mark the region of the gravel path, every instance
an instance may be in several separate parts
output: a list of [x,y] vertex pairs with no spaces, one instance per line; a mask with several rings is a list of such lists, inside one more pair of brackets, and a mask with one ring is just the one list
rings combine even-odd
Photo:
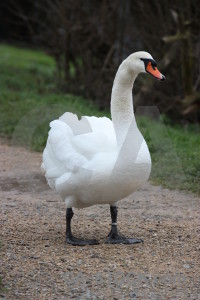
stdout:
[[108,245],[104,243],[110,228],[110,221],[109,206],[94,206],[90,208],[80,210],[76,209],[72,226],[74,233],[78,236],[99,239],[100,244],[95,246],[75,247],[65,244],[65,205],[47,186],[39,168],[41,160],[41,153],[31,153],[22,148],[9,146],[5,141],[1,140],[0,153],[0,203],[1,247],[0,251],[1,259],[1,266],[0,275],[2,279],[3,287],[0,292],[0,299],[165,299],[200,299],[200,285],[199,278],[200,272],[199,245],[200,221],[199,197],[192,194],[186,194],[147,184],[144,188],[121,202],[119,206],[119,228],[124,234],[144,239],[144,243],[135,245]]

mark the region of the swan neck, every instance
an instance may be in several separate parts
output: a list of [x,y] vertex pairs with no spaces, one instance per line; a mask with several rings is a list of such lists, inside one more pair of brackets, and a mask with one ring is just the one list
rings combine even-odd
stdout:
[[135,80],[138,74],[133,72],[129,70],[128,65],[125,60],[120,66],[118,70],[114,81],[111,98],[111,115],[116,136],[118,146],[121,146],[123,143],[131,126],[137,126],[136,124],[133,107],[133,100],[132,91]]

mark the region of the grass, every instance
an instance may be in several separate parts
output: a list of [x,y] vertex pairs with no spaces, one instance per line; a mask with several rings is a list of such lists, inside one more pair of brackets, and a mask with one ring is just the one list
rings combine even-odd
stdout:
[[179,125],[173,125],[173,126],[165,124],[161,116],[159,120],[155,121],[147,118],[138,118],[138,125],[142,132],[146,140],[150,150],[153,164],[151,177],[154,183],[161,184],[165,187],[172,189],[188,190],[200,194],[200,150],[199,135],[200,131],[199,126],[189,126],[185,128]]
[[[56,118],[66,111],[70,111],[82,115],[93,115],[100,116],[105,115],[109,116],[109,112],[100,112],[95,105],[91,102],[83,98],[68,94],[61,93],[56,90],[56,72],[54,60],[41,51],[18,48],[6,45],[0,45],[0,135],[8,137],[12,139],[13,144],[20,144],[34,150],[40,151],[44,148],[48,132],[48,125],[50,121]],[[156,122],[148,118],[137,116],[138,125],[146,139],[150,149],[153,165],[151,176],[151,180],[155,183],[161,184],[166,187],[174,189],[178,188],[184,190],[188,190],[200,194],[200,159],[199,126],[192,125],[185,127],[177,125],[171,125],[165,122],[165,118],[161,115]]]
[[56,73],[54,61],[44,53],[40,51],[27,50],[5,45],[0,45],[0,131],[1,136],[7,136],[12,138],[14,142],[18,141],[22,144],[29,146],[34,150],[40,151],[44,148],[48,130],[48,125],[50,121],[58,117],[67,110],[82,115],[102,115],[93,104],[83,98],[72,95],[55,92],[56,88]]

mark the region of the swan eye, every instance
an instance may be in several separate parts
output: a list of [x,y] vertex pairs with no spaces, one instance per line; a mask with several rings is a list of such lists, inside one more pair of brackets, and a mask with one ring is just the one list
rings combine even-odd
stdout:
[[156,62],[152,60],[151,63],[153,70],[155,70],[157,66],[157,63]]
[[151,65],[154,71],[155,70],[157,66],[157,62],[156,64],[155,60],[151,59],[141,58],[139,59],[142,60],[144,62],[145,68],[146,70],[147,66]]

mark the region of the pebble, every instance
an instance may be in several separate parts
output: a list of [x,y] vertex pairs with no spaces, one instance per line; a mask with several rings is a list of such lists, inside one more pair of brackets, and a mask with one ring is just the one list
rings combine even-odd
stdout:
[[187,264],[184,264],[183,267],[187,269],[189,269],[191,266]]

